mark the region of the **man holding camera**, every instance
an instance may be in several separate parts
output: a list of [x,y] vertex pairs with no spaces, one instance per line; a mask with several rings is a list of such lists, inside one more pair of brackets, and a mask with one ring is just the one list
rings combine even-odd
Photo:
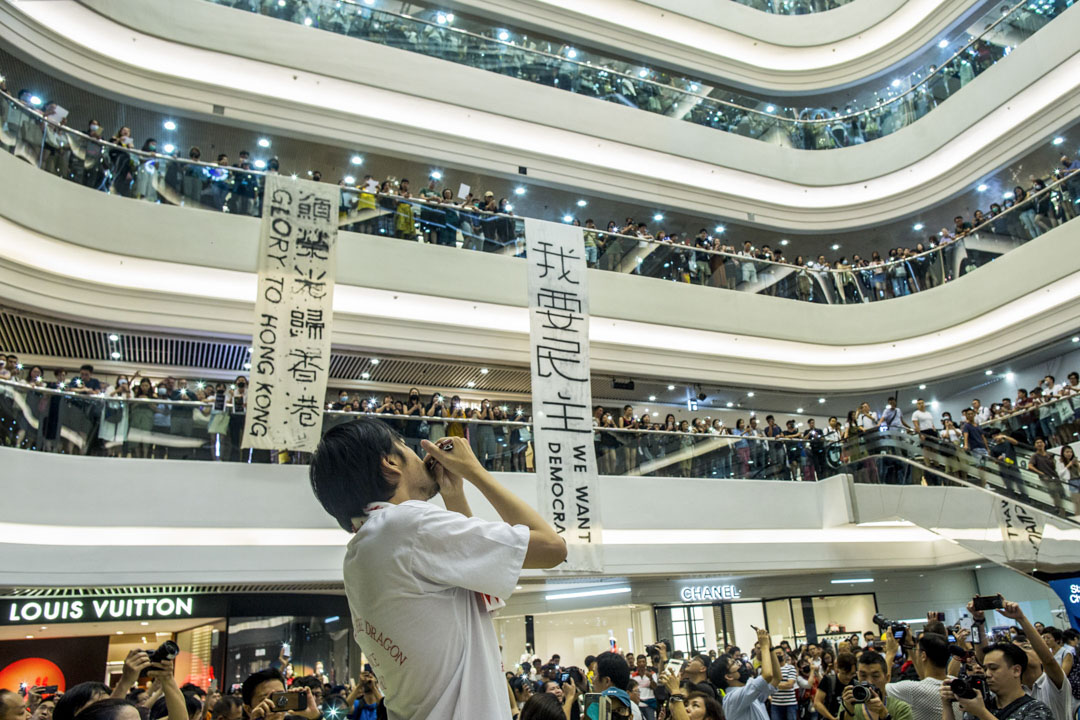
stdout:
[[[354,533],[344,557],[344,580],[356,636],[383,688],[388,720],[510,717],[505,676],[502,671],[498,643],[490,613],[511,595],[523,568],[551,568],[566,560],[566,543],[537,511],[504,487],[479,462],[464,439],[444,437],[438,445],[423,439],[424,461],[388,425],[368,417],[333,427],[323,436],[310,464],[310,483],[318,500],[343,528]],[[463,489],[467,478],[502,517],[500,522],[488,522],[473,517]],[[429,502],[438,493],[444,498],[445,510]]]
[[350,720],[376,720],[377,716],[378,704],[383,696],[379,690],[377,681],[372,673],[365,671],[360,674],[359,681],[355,688],[350,693],[346,700],[346,704],[349,709],[347,716]]
[[884,657],[875,652],[866,651],[858,659],[857,682],[845,688],[842,695],[842,704],[840,720],[912,720],[912,710],[909,704],[887,694],[887,686],[889,679],[889,666]]
[[[940,688],[946,677],[950,656],[948,638],[935,633],[924,632],[910,652],[910,656],[920,680],[902,680],[888,684],[886,688],[888,696],[910,704],[912,710],[913,720],[938,720],[941,716],[941,701]],[[899,644],[893,632],[888,632],[886,639],[886,658],[895,658],[899,649]]]
[[942,720],[959,720],[954,713],[952,703],[957,702],[965,714],[976,720],[1054,720],[1053,714],[1046,704],[1028,695],[1023,688],[1022,679],[1028,665],[1028,654],[1017,645],[1009,643],[998,643],[984,648],[982,666],[986,674],[986,684],[994,696],[986,700],[978,689],[963,687],[968,683],[958,682],[954,679],[941,685]]

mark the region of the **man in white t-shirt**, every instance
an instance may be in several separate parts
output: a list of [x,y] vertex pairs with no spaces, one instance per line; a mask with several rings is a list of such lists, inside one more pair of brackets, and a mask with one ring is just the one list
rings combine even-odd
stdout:
[[[384,689],[388,719],[511,718],[509,696],[490,613],[512,594],[522,568],[551,568],[566,560],[566,544],[535,510],[502,486],[482,466],[462,438],[444,438],[438,446],[423,440],[429,459],[423,462],[390,427],[377,419],[364,418],[332,428],[323,437],[310,465],[310,479],[315,496],[344,529],[355,532],[344,557],[344,580],[356,638]],[[504,520],[493,523],[473,518],[464,494],[463,479],[469,479]],[[446,511],[427,501],[442,493]]]
[[[902,680],[890,683],[886,687],[886,696],[900,700],[911,706],[913,720],[941,720],[942,714],[941,685],[948,675],[947,670],[950,659],[949,644],[946,636],[925,632],[919,638],[914,647],[910,649],[910,656],[920,680]],[[893,632],[887,632],[885,658],[895,658],[900,648]]]
[[975,423],[979,425],[983,425],[990,421],[990,412],[989,408],[982,405],[980,400],[976,398],[977,399],[973,399],[971,407],[975,412]]
[[924,399],[918,398],[916,404],[916,409],[912,414],[911,418],[915,432],[923,436],[937,437],[938,435],[934,420],[933,415],[926,410]]
[[1026,642],[1019,646],[1027,652],[1028,662],[1021,678],[1022,683],[1031,696],[1047,705],[1053,714],[1055,720],[1073,720],[1075,712],[1070,683],[1051,650],[1017,603],[1003,601],[1003,608],[997,611],[1003,616],[1015,621],[1026,637]]
[[636,668],[631,677],[639,686],[640,699],[647,709],[643,709],[643,714],[647,720],[653,720],[656,714],[657,706],[655,695],[655,689],[657,685],[655,670],[649,667],[647,655],[641,654],[636,657]]

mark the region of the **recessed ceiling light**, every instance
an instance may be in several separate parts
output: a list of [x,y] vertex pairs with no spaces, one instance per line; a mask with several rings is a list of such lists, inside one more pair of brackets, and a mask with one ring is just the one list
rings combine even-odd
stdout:
[[831,247],[832,250],[835,251],[840,249],[840,245],[838,244],[833,244]]
[[114,351],[110,353],[110,355],[112,359],[117,360],[121,358],[121,353],[118,351]]
[[925,385],[927,384],[921,384],[918,386],[919,390],[925,390],[927,386]]
[[1015,378],[1015,374],[1012,372],[1009,372],[1005,373],[1004,377],[1007,381],[1011,381]]
[[820,404],[824,404],[826,402],[826,398],[822,397],[819,397],[818,399],[818,403]]
[[653,215],[653,220],[657,222],[663,221],[664,219],[664,215],[660,213],[657,213]]
[[656,400],[656,396],[654,395],[650,395],[649,397],[649,401],[651,402],[655,402]]
[[344,181],[346,185],[354,185],[355,183],[355,177],[350,175],[343,177],[343,181]]
[[143,621],[139,624],[142,626],[149,626],[150,623],[146,621]]
[[119,630],[115,632],[117,633],[115,634],[119,635],[123,635],[125,631]]
[[264,148],[269,148],[271,145],[271,141],[267,138],[261,138],[257,140],[258,146]]
[[258,159],[260,160],[255,160],[253,164],[256,169],[262,170],[266,168],[267,164],[265,160]]
[[468,387],[471,388],[475,387],[476,384],[475,381],[469,381],[467,384]]
[[783,239],[780,241],[780,245],[782,246],[786,246],[789,244],[789,240],[787,239]]
[[362,372],[361,374],[361,378],[364,379],[369,379],[370,377],[370,373],[368,372]]
[[1075,343],[1080,342],[1080,336],[1074,336],[1071,340],[1071,342]]
[[521,196],[525,194],[526,192],[526,188],[521,186],[514,188],[514,194]]
[[167,154],[171,154],[175,151],[176,147],[173,143],[167,143],[163,145],[163,151]]
[[984,192],[988,189],[988,185],[984,184],[979,184],[976,189],[978,193]]
[[378,365],[381,361],[377,358],[373,358],[369,361],[371,365]]
[[775,106],[770,104],[766,106],[765,110],[767,113],[771,113],[775,111]]
[[481,368],[480,370],[481,374],[485,375],[489,373],[489,369],[487,368]]
[[730,408],[734,406],[734,403],[730,401],[726,403],[726,407]]
[[572,222],[574,218],[571,215],[567,214],[563,216],[562,220],[563,222],[568,224]]
[[948,47],[949,43],[949,41],[945,39],[942,39],[938,44],[939,49],[944,49]]
[[755,395],[756,394],[752,391],[748,392],[747,393],[747,397],[754,397]]
[[989,369],[984,372],[985,375],[989,376],[993,374],[993,371]]
[[795,412],[800,414],[803,413],[804,409],[805,408],[800,407],[798,408],[797,408]]
[[166,120],[163,124],[163,128],[168,131],[173,131],[177,129],[177,125],[174,121],[170,120]]
[[119,340],[119,336],[118,335],[114,333],[115,334],[110,334],[108,337],[109,341],[113,342],[117,342]]
[[925,226],[924,224],[920,222],[913,225],[913,230],[915,231],[919,231],[923,230]]
[[509,34],[506,30],[501,30],[498,34],[498,39],[505,42],[509,40]]
[[670,391],[675,389],[675,387],[673,384],[669,384],[666,388]]
[[588,203],[587,202],[587,201],[583,199],[579,199],[576,203],[578,207],[586,207]]
[[350,159],[351,164],[356,165],[362,165],[363,161],[363,157],[359,155],[353,155]]
[[721,225],[717,225],[714,229],[715,234],[723,234],[726,230],[725,226]]
[[1053,139],[1052,143],[1054,146],[1058,146],[1064,143],[1065,139],[1064,137],[1058,136]]

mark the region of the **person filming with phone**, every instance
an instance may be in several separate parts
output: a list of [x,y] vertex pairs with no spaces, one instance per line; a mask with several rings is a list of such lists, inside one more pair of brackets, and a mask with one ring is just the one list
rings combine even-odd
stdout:
[[[762,655],[761,675],[754,677],[752,666],[726,653],[721,655],[709,666],[708,677],[714,686],[725,692],[723,699],[723,710],[726,720],[770,720],[765,704],[765,699],[775,693],[782,679],[780,664],[776,654],[768,651],[772,644],[768,630],[764,628],[755,628]],[[686,700],[673,693],[670,701],[682,703]]]
[[[532,507],[505,488],[480,464],[465,440],[446,436],[436,444],[423,439],[424,461],[407,446],[400,435],[378,420],[363,418],[334,427],[323,436],[310,464],[310,482],[317,499],[342,528],[353,533],[344,557],[344,581],[356,637],[382,685],[389,720],[511,717],[497,639],[490,613],[512,594],[523,568],[552,568],[566,560],[566,543]],[[473,517],[463,489],[466,479],[488,500],[502,520],[493,522]],[[428,501],[441,493],[446,510]]]

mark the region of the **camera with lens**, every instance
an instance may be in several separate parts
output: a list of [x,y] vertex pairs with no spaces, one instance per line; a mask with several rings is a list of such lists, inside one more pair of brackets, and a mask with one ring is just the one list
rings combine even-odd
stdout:
[[893,621],[878,613],[873,616],[872,620],[878,627],[882,631],[888,630],[896,640],[903,640],[907,632],[907,625],[899,622]]
[[144,678],[150,669],[154,669],[152,666],[159,664],[164,661],[169,661],[174,660],[179,653],[179,648],[177,644],[171,640],[167,640],[149,655],[151,666],[147,668],[143,670],[140,676]]
[[964,699],[972,699],[981,693],[985,698],[987,689],[986,680],[985,676],[979,675],[967,675],[969,676],[955,678],[950,683],[950,689],[957,698]]
[[858,681],[852,684],[852,698],[854,703],[859,704],[864,704],[870,701],[877,693],[876,689],[871,683],[864,681]]

